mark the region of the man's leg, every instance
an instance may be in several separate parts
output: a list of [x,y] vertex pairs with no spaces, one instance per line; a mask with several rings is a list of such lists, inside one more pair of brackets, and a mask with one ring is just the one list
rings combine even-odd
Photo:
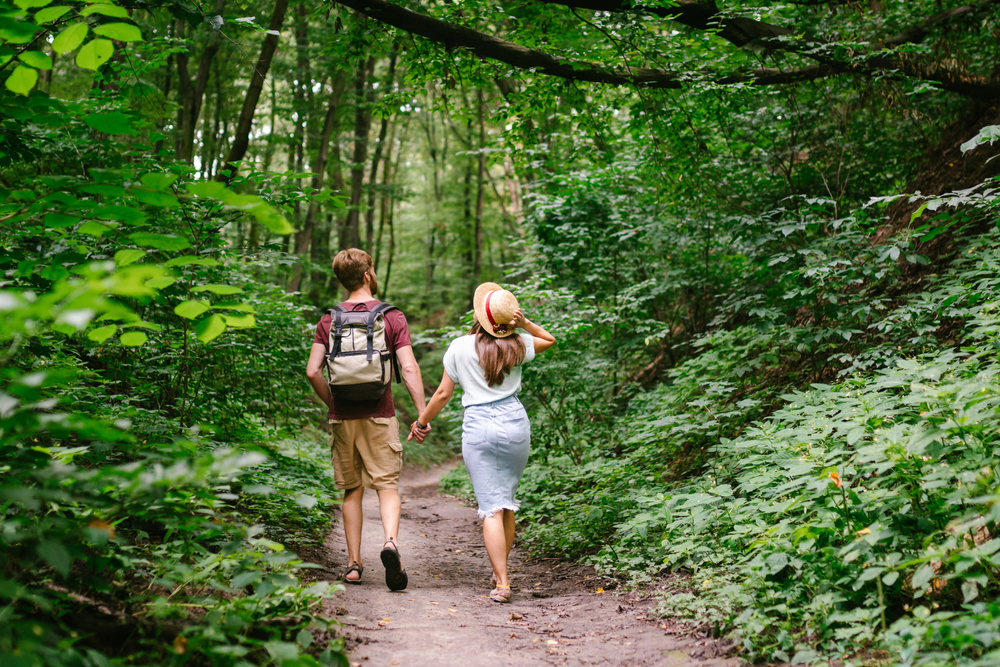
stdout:
[[401,500],[397,489],[383,489],[377,491],[379,502],[379,510],[385,535],[385,543],[391,538],[398,543],[398,533],[401,511]]
[[[355,563],[363,566],[361,558],[361,549],[363,518],[362,503],[365,489],[362,485],[346,491],[342,510],[348,553],[348,565]],[[352,581],[357,581],[361,576],[356,572],[351,572],[346,578]]]

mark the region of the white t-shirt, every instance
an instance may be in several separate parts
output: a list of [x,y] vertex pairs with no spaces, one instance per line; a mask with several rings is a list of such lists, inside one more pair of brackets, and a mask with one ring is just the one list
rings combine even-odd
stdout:
[[[462,403],[464,407],[488,403],[512,396],[519,391],[521,382],[521,365],[515,366],[506,374],[502,383],[491,387],[486,382],[485,371],[479,364],[479,359],[476,347],[476,335],[466,335],[453,340],[444,356],[443,362],[446,374],[463,389]],[[535,355],[533,337],[528,333],[519,334],[525,343],[525,356],[522,364],[531,361]]]

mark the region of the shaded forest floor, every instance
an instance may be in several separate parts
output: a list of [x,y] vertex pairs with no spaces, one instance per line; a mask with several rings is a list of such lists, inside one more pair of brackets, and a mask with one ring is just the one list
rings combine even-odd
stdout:
[[[527,560],[515,546],[511,562],[513,602],[504,606],[488,600],[490,568],[475,510],[456,499],[437,495],[438,482],[447,465],[427,471],[410,471],[402,480],[403,511],[399,542],[409,577],[410,587],[401,593],[392,593],[384,586],[384,572],[377,555],[383,540],[375,493],[366,494],[363,542],[364,584],[350,587],[328,603],[329,613],[342,622],[352,665],[448,666],[543,665],[654,665],[668,667],[734,667],[741,661],[727,656],[732,643],[684,635],[684,629],[646,618],[656,604],[642,595],[598,592],[606,582],[594,576],[592,569],[553,559]],[[326,568],[321,575],[333,579],[346,567],[346,551],[340,520],[327,541],[325,552],[301,554]]]

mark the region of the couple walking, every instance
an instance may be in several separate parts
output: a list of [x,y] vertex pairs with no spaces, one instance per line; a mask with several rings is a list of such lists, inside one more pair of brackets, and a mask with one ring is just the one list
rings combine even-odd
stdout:
[[[343,323],[355,312],[380,313],[384,321],[384,343],[419,414],[407,437],[422,443],[431,431],[431,422],[451,399],[456,385],[463,389],[463,457],[474,486],[486,547],[493,571],[490,598],[500,603],[511,600],[506,564],[514,539],[516,502],[515,493],[529,454],[530,427],[526,413],[516,396],[521,382],[521,366],[556,343],[553,336],[524,317],[513,294],[492,282],[478,286],[474,298],[475,321],[468,335],[453,340],[445,354],[442,382],[426,405],[421,374],[413,354],[407,322],[402,312],[377,301],[377,279],[370,255],[356,248],[340,251],[332,264],[337,278],[351,294],[333,313],[325,314],[318,324],[306,373],[315,391],[329,407],[332,455],[336,487],[344,489],[343,516],[349,563],[342,580],[359,584],[364,570],[361,554],[362,502],[366,487],[377,491],[385,539],[380,555],[390,590],[403,590],[409,581],[400,556],[398,538],[401,504],[398,488],[403,452],[390,388],[378,397],[350,401],[365,389],[331,391],[332,378],[324,378],[323,369],[340,346]],[[373,329],[370,316],[367,331],[367,357],[372,359]],[[357,355],[364,356],[364,332]]]

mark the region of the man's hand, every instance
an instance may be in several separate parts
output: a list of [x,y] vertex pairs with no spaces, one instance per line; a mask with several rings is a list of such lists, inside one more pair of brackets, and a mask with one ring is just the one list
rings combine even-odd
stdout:
[[422,444],[431,431],[431,426],[429,423],[421,429],[417,421],[415,421],[411,424],[410,433],[407,438],[408,442],[416,438],[417,442]]

